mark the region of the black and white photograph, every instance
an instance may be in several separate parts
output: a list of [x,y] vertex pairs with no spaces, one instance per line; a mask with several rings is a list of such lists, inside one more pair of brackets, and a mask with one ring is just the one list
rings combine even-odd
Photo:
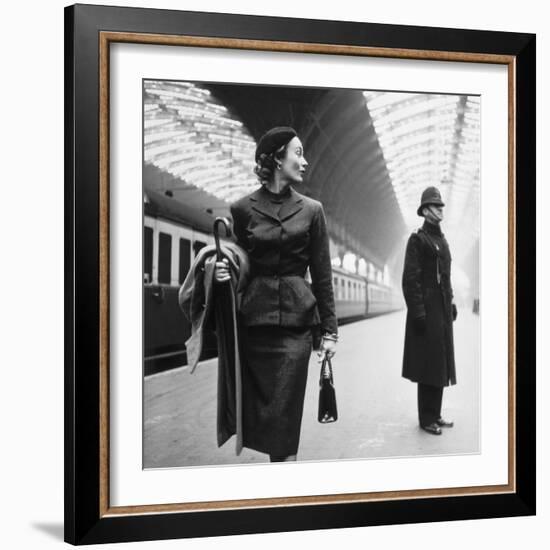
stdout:
[[152,469],[282,462],[305,462],[466,455],[480,453],[480,317],[484,305],[480,293],[480,170],[481,96],[406,90],[378,90],[172,80],[143,79],[143,271],[143,343],[143,468]]
[[287,535],[316,530],[323,543],[331,530],[340,530],[342,547],[355,546],[347,537],[351,528],[372,527],[373,541],[387,546],[386,527],[399,526],[399,544],[411,544],[409,526],[426,531],[418,541],[464,545],[459,536],[435,534],[442,522],[535,516],[536,508],[536,380],[535,127],[536,37],[515,21],[504,29],[491,18],[479,27],[480,6],[442,26],[424,14],[416,19],[355,17],[296,9],[285,13],[190,11],[186,8],[75,5],[65,9],[65,321],[64,421],[65,541],[81,544],[272,534],[278,547]]

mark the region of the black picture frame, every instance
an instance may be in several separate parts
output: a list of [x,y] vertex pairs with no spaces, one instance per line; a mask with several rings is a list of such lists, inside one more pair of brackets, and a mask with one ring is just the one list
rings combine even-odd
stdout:
[[[65,541],[74,544],[86,544],[330,528],[535,515],[535,432],[535,201],[535,86],[536,36],[531,34],[390,25],[85,5],[76,5],[65,8],[65,453]],[[135,510],[120,515],[111,511],[101,491],[102,469],[109,448],[101,440],[101,420],[108,396],[99,366],[108,361],[108,352],[97,343],[109,341],[101,320],[108,312],[108,305],[101,298],[101,290],[109,276],[101,268],[108,256],[108,239],[101,221],[109,202],[102,194],[99,184],[107,165],[101,163],[101,146],[108,144],[108,136],[101,135],[101,79],[102,32],[142,34],[151,37],[185,36],[263,42],[282,42],[306,46],[316,44],[376,49],[416,58],[439,52],[441,59],[456,59],[455,54],[492,55],[503,56],[513,71],[513,169],[509,177],[514,181],[514,285],[510,301],[514,316],[515,355],[511,420],[515,433],[513,490],[499,494],[445,495],[394,499],[209,510],[145,513]]]

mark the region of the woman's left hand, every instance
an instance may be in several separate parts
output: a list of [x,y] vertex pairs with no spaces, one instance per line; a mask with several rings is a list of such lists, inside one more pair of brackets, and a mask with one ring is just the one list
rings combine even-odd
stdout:
[[337,342],[333,340],[322,338],[320,349],[318,354],[321,359],[326,352],[328,358],[332,358],[335,355],[336,351]]

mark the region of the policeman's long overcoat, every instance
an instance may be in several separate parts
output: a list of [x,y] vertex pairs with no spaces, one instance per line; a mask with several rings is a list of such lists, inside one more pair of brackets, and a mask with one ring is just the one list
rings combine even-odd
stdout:
[[[402,282],[403,291],[408,311],[407,316],[402,376],[413,381],[440,387],[456,383],[456,377],[454,355],[452,307],[453,294],[451,283],[451,257],[448,244],[439,228],[425,223],[423,227],[411,235],[407,243]],[[425,327],[422,331],[412,320],[425,316]]]

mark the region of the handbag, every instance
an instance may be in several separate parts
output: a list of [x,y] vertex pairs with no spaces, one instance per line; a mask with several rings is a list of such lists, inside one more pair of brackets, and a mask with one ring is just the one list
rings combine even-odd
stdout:
[[319,386],[318,422],[325,423],[335,422],[338,418],[336,399],[331,361],[325,352],[321,367]]

